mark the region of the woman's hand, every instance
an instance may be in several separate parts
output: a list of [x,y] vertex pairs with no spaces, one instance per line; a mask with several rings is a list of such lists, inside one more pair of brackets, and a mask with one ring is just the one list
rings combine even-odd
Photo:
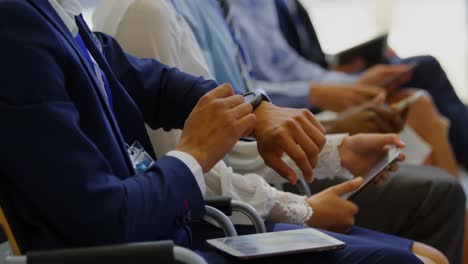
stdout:
[[314,195],[307,199],[308,204],[313,208],[313,214],[307,223],[310,227],[320,228],[339,233],[347,233],[354,224],[354,218],[358,211],[357,205],[341,197],[345,194],[355,190],[363,183],[363,178],[357,178],[328,188],[321,192]]
[[[342,166],[350,171],[353,175],[358,176],[362,175],[367,171],[386,155],[390,145],[394,145],[399,148],[404,148],[405,144],[401,140],[396,134],[359,134],[345,138],[339,148],[341,161]],[[380,175],[376,182],[376,183],[380,183],[384,181],[390,172],[396,171],[399,165],[395,163],[386,171]],[[399,159],[400,161],[404,160],[404,155],[400,154]]]

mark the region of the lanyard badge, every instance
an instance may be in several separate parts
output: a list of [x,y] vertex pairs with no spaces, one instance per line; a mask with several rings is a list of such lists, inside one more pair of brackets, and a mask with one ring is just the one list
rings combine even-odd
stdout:
[[154,162],[153,158],[147,153],[138,141],[136,141],[130,146],[127,145],[127,150],[131,160],[133,167],[137,173],[142,173],[146,171]]

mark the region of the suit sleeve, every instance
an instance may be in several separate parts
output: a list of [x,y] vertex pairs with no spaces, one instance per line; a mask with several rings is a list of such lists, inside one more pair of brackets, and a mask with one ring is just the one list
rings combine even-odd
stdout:
[[[93,117],[81,116],[67,90],[69,85],[64,69],[70,58],[65,55],[61,41],[52,34],[44,21],[26,4],[17,1],[12,4],[2,4],[0,10],[0,24],[9,26],[0,27],[0,82],[2,86],[0,93],[0,118],[2,125],[0,132],[0,174],[2,181],[0,190],[8,193],[20,215],[33,215],[33,221],[43,223],[59,237],[71,245],[92,245],[163,239],[169,239],[183,222],[189,209],[195,218],[203,214],[204,205],[202,196],[190,171],[180,160],[172,157],[163,157],[146,173],[127,178],[117,174],[93,140],[93,134],[100,131],[84,132],[80,126],[81,119]],[[166,80],[167,84],[174,84],[173,76]],[[188,110],[193,102],[185,106]],[[169,75],[172,70],[165,68]],[[181,74],[173,71],[172,75]]]
[[175,128],[181,129],[186,119],[200,98],[218,85],[215,81],[210,80],[206,80],[201,77],[196,77],[160,63],[155,60],[138,58],[129,54],[125,53],[115,39],[102,33],[96,33],[103,46],[103,52],[113,72],[139,107],[144,117],[146,123],[153,129],[162,127],[167,130]]

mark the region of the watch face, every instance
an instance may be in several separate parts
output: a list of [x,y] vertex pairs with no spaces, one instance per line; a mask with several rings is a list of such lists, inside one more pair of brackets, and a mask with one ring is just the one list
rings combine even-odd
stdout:
[[256,97],[255,94],[251,93],[252,94],[248,94],[244,95],[244,100],[247,102],[252,102],[255,98]]

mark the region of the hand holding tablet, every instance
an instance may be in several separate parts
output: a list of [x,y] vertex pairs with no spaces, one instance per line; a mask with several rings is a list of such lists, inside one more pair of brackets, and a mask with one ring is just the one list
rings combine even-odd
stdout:
[[410,73],[420,64],[417,62],[411,62],[407,64],[408,68],[405,72],[400,72],[402,73],[395,74],[386,78],[381,82],[378,84],[376,85],[378,86],[386,88],[390,86],[393,83],[404,76],[405,75]]
[[383,172],[392,166],[396,162],[399,160],[400,150],[395,146],[391,146],[391,147],[385,156],[366,173],[363,175],[356,175],[361,176],[364,180],[364,183],[357,189],[342,196],[344,198],[349,200],[353,200],[356,196],[372,182]]

